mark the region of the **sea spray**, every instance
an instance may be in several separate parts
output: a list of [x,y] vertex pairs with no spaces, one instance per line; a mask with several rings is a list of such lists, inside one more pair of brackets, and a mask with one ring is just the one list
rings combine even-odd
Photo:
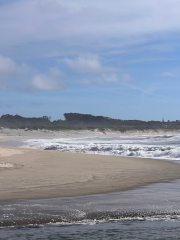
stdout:
[[56,150],[61,151],[81,153],[94,154],[110,155],[121,156],[135,157],[148,158],[152,158],[172,160],[180,160],[180,135],[163,135],[165,136],[155,135],[151,136],[143,135],[139,136],[115,137],[97,137],[75,138],[70,138],[48,139],[33,139],[25,141],[23,147],[35,148],[47,150]]

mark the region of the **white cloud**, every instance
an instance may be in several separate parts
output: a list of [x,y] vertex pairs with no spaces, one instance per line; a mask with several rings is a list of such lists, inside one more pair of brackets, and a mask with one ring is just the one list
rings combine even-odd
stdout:
[[60,78],[63,74],[59,68],[50,68],[47,74],[43,74],[39,73],[36,69],[31,68],[29,65],[25,64],[16,64],[12,59],[0,55],[0,89],[7,90],[19,91],[40,90],[55,90],[63,88],[65,84],[63,82]]
[[[180,13],[179,15],[180,4],[180,0],[153,0],[149,1],[139,0],[124,0],[120,1],[116,0],[93,0],[89,1],[85,0],[75,0],[77,1],[67,0],[20,0],[18,1],[13,1],[6,5],[0,6],[0,15],[2,20],[0,22],[0,30],[1,36],[0,41],[0,45],[4,46],[8,46],[12,44],[20,44],[30,42],[52,40],[59,40],[67,46],[71,44],[76,46],[83,45],[95,47],[97,43],[105,47],[111,39],[116,40],[120,43],[128,43],[129,40],[134,41],[145,36],[165,38],[163,34],[168,34],[172,37],[172,32],[180,32]],[[144,41],[149,41],[150,37],[146,37]]]
[[65,84],[62,80],[59,79],[63,74],[61,70],[59,68],[53,67],[49,69],[48,74],[37,74],[33,76],[30,82],[30,87],[32,87],[32,90],[46,90],[44,91],[56,90],[64,88]]
[[81,56],[77,58],[73,59],[66,59],[66,63],[67,63],[69,67],[80,72],[99,72],[103,71],[103,67],[102,67],[100,62],[98,56],[93,56],[94,55],[90,56]]
[[87,85],[92,84],[105,84],[114,83],[118,83],[119,81],[118,77],[116,73],[110,73],[106,74],[102,74],[99,76],[92,78],[85,78],[77,82],[79,83]]
[[33,68],[32,68],[28,65],[24,63],[20,64],[18,64],[10,58],[8,57],[2,56],[0,53],[0,75],[2,74],[6,75],[14,73],[12,74],[26,74],[33,71]]
[[31,83],[33,90],[57,90],[62,88],[62,86],[59,81],[58,81],[55,79],[48,77],[44,75],[37,75],[35,76],[34,76],[31,82]]
[[3,73],[8,73],[16,71],[18,68],[16,64],[11,59],[7,57],[2,57],[4,56],[0,55],[0,74]]
[[53,67],[49,69],[50,76],[51,75],[54,77],[59,77],[63,75],[62,71],[58,68],[54,67]]
[[96,55],[83,55],[85,56],[80,56],[76,58],[72,59],[66,59],[65,61],[69,67],[79,72],[84,73],[93,73],[104,72],[108,72],[114,70],[114,71],[118,69],[107,67],[102,66],[101,61],[100,63],[100,58]]

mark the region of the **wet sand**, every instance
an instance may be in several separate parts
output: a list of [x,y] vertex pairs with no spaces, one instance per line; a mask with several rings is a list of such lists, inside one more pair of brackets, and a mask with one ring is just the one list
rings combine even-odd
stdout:
[[[36,199],[51,198],[76,196],[114,192],[126,190],[143,186],[148,184],[173,180],[180,178],[180,164],[160,160],[136,158],[96,155],[72,153],[31,149],[27,149],[1,146],[0,149],[0,162],[2,166],[0,169],[0,201],[20,199]],[[8,157],[7,152],[11,153]]]

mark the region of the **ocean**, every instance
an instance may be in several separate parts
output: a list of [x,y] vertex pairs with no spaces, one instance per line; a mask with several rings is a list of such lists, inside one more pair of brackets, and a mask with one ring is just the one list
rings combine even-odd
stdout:
[[[180,239],[180,180],[171,182],[154,184],[141,188],[115,193],[63,198],[36,200],[22,200],[6,202],[0,202],[0,239],[103,239],[107,240],[114,239]],[[138,136],[98,137],[47,139],[33,139],[17,143],[23,147],[25,147],[73,152],[90,153],[108,155],[126,156],[148,158],[157,158],[162,160],[175,161],[180,164],[180,135],[156,135],[150,136]]]
[[26,141],[22,144],[24,148],[25,147],[36,148],[48,150],[54,150],[70,152],[74,152],[83,153],[108,155],[125,156],[133,157],[150,158],[164,159],[171,160],[176,160],[180,161],[180,135],[155,135],[151,136],[147,135],[133,136],[109,137],[88,137],[70,138],[48,139],[33,139]]

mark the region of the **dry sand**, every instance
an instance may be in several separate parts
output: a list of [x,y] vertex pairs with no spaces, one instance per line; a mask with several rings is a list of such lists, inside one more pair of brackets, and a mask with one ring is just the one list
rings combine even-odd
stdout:
[[0,127],[0,143],[2,142],[15,141],[13,140],[18,141],[30,139],[35,139],[46,138],[44,139],[53,138],[67,138],[72,137],[70,138],[77,137],[96,137],[94,136],[103,137],[111,137],[126,136],[131,135],[129,136],[138,135],[162,135],[171,134],[169,135],[176,134],[180,134],[180,130],[172,131],[168,131],[164,130],[164,131],[160,130],[156,131],[157,130],[149,130],[141,131],[139,130],[135,131],[121,132],[117,131],[113,131],[109,129],[107,129],[103,132],[98,130],[99,129],[89,130],[65,130],[53,131],[45,129],[34,130],[22,129],[12,129],[4,128]]
[[2,148],[1,146],[0,151],[0,157],[5,157],[14,155],[19,154],[23,154],[24,151],[22,149],[8,148]]
[[0,158],[0,162],[6,165],[10,164],[11,167],[0,167],[0,200],[25,199],[35,199],[74,196],[103,193],[125,190],[142,186],[147,184],[172,180],[180,178],[180,164],[159,160],[122,157],[94,155],[71,153],[30,149],[25,149],[9,147],[0,147],[1,156]]

